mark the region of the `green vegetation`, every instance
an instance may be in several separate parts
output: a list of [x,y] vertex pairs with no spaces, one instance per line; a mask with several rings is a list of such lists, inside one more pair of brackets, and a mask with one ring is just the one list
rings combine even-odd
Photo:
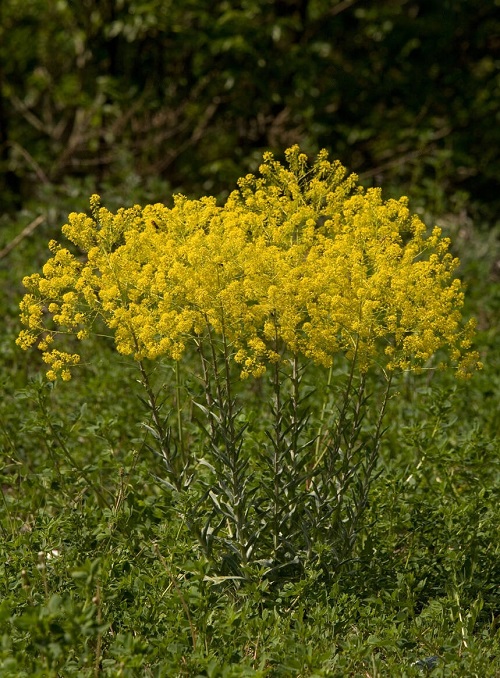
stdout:
[[[383,1],[185,2],[4,0],[0,5],[0,194],[5,211],[0,217],[0,306],[4,321],[0,337],[0,677],[117,676],[266,677],[500,677],[500,419],[500,293],[498,202],[498,2]],[[226,489],[227,460],[216,452],[228,444],[227,390],[207,405],[208,384],[193,377],[196,346],[186,346],[179,372],[166,355],[144,354],[142,375],[132,355],[118,354],[102,317],[83,342],[66,336],[66,349],[82,357],[69,382],[47,380],[41,353],[16,347],[23,278],[43,268],[70,212],[88,212],[88,197],[97,191],[110,211],[161,202],[166,224],[180,204],[195,211],[197,201],[171,201],[174,191],[199,198],[210,192],[223,207],[239,176],[257,171],[264,150],[278,156],[296,141],[311,158],[324,146],[369,188],[382,183],[384,201],[408,194],[410,212],[417,212],[431,234],[436,223],[461,263],[458,272],[466,290],[462,316],[479,321],[474,345],[484,366],[467,381],[457,380],[452,370],[397,374],[386,407],[384,432],[374,435],[386,381],[371,368],[345,417],[341,443],[351,444],[354,473],[342,488],[345,512],[337,523],[312,519],[304,498],[317,480],[308,470],[298,483],[289,463],[290,440],[307,452],[309,425],[327,430],[339,422],[335,387],[345,385],[346,363],[336,358],[331,369],[317,364],[293,373],[293,360],[280,366],[287,373],[281,409],[275,408],[279,370],[238,380],[244,360],[258,375],[262,355],[243,345],[242,361],[228,372],[241,409],[232,412],[234,451],[241,431],[250,437],[238,476],[252,530],[266,522],[251,503],[254,494],[273,498],[270,460],[273,449],[286,490],[274,495],[274,508],[284,530],[269,522],[251,546]],[[205,449],[209,464],[186,493],[174,481],[190,483],[193,469],[180,462]],[[156,216],[144,239],[163,237],[164,223]],[[252,455],[260,450],[268,454],[264,472]],[[132,239],[111,247],[133,255]],[[82,235],[83,218],[74,216],[73,236]],[[232,256],[233,267],[250,265],[252,258]],[[267,294],[247,309],[256,318]],[[225,368],[223,334],[215,343]],[[70,253],[83,265],[85,255],[69,244]],[[203,482],[212,482],[215,496],[203,495]],[[264,290],[268,270],[254,271]],[[305,397],[294,411],[294,387]],[[387,294],[384,303],[405,303]],[[75,311],[66,297],[66,318]]]
[[500,128],[496,117],[500,106],[498,2],[490,0],[473,3],[462,0],[295,0],[271,2],[267,0],[186,0],[86,0],[82,2],[31,0],[3,0],[0,10],[0,169],[13,206],[44,195],[52,185],[61,197],[69,195],[79,183],[87,183],[83,194],[100,193],[107,181],[130,202],[139,187],[157,197],[161,189],[165,198],[180,190],[195,196],[229,191],[239,176],[255,171],[264,151],[280,152],[297,142],[311,156],[324,147],[364,179],[417,197],[438,212],[468,205],[489,218],[498,213]]
[[[485,323],[477,338],[486,368],[462,385],[446,372],[415,374],[397,380],[397,391],[387,403],[387,431],[382,439],[370,433],[370,397],[377,401],[381,378],[360,372],[363,390],[343,391],[353,404],[341,417],[329,401],[325,370],[319,367],[302,383],[298,370],[287,374],[286,361],[267,385],[250,382],[248,396],[238,396],[245,410],[232,411],[228,382],[222,377],[222,390],[210,391],[211,378],[223,372],[229,353],[222,333],[222,363],[214,363],[198,398],[207,397],[205,444],[193,426],[198,419],[187,401],[197,389],[189,350],[184,360],[185,382],[180,382],[167,362],[148,363],[138,348],[143,384],[149,392],[145,402],[131,360],[117,354],[99,331],[89,336],[78,378],[64,384],[43,379],[39,359],[28,365],[15,352],[15,303],[5,307],[2,487],[3,577],[1,675],[310,676],[417,675],[430,670],[441,676],[497,676],[499,662],[499,547],[496,535],[499,508],[499,445],[495,404],[498,391],[498,340]],[[304,469],[308,446],[306,409],[321,411],[323,429],[340,436],[326,452],[338,456],[344,445],[351,450],[352,481],[339,464],[327,467],[336,475],[324,480]],[[335,478],[346,509],[341,522],[324,520]],[[251,421],[258,457],[239,456],[239,439]],[[193,465],[192,450],[212,459],[205,477]],[[484,314],[498,312],[498,302],[484,286]],[[59,317],[64,326],[76,309],[67,295]],[[311,516],[309,483],[320,496],[318,517]],[[142,231],[139,224],[116,250],[126,252]],[[190,446],[182,451],[182,435],[171,437],[178,416]],[[172,414],[162,412],[153,388],[168,403],[178,403]],[[20,273],[26,254],[17,249],[10,254]],[[278,493],[273,495],[272,463],[279,469]],[[343,370],[334,362],[333,384],[342,383]],[[293,439],[297,450],[307,451],[290,467]],[[63,278],[45,266],[52,287]],[[481,267],[489,266],[496,256],[491,247]],[[105,230],[110,214],[100,209],[101,228]],[[68,230],[88,240],[91,232]],[[107,286],[105,270],[95,279]],[[269,517],[275,507],[279,530]],[[267,446],[258,431],[267,431]],[[300,402],[295,389],[308,396]],[[137,331],[148,324],[145,315]]]

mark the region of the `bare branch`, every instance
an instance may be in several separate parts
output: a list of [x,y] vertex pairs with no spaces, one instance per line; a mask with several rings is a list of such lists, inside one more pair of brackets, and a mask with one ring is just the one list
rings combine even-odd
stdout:
[[52,136],[51,131],[29,108],[21,99],[14,94],[10,94],[9,100],[14,109],[23,116],[32,127],[45,134]]
[[343,0],[337,5],[329,10],[328,14],[331,16],[335,16],[348,9],[358,1],[359,0]]
[[6,143],[8,143],[13,149],[17,150],[32,168],[34,170],[37,177],[43,184],[47,184],[51,182],[48,177],[42,168],[39,164],[26,149],[17,142],[10,141]]
[[36,218],[29,224],[9,243],[0,251],[0,259],[4,258],[25,238],[31,235],[36,229],[39,225],[45,221],[45,216],[40,215]]

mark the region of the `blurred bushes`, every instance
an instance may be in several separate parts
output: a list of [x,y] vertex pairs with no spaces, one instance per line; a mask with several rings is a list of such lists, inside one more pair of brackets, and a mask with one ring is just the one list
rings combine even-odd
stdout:
[[166,194],[180,190],[190,194],[219,193],[229,190],[238,176],[255,170],[264,149],[278,152],[298,141],[311,155],[324,146],[368,183],[389,185],[421,198],[434,213],[456,208],[461,199],[476,205],[486,220],[498,212],[500,76],[500,23],[497,0],[470,3],[465,0],[291,0],[187,1],[161,0],[56,0],[4,0],[0,9],[0,193],[6,206],[17,210],[44,187],[90,176],[95,184],[91,190],[114,189],[135,177],[145,190],[154,182],[153,194],[162,185]]

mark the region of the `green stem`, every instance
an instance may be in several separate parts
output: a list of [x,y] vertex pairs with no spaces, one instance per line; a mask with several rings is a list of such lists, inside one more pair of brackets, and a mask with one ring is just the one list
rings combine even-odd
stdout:
[[178,359],[175,363],[176,387],[176,402],[177,418],[178,434],[179,446],[181,453],[183,459],[184,457],[184,439],[182,421],[181,389],[180,365]]
[[[220,463],[228,465],[229,474],[229,482],[230,492],[224,492],[230,504],[235,517],[234,524],[237,545],[242,563],[247,563],[247,533],[245,521],[245,505],[244,488],[241,482],[240,446],[238,442],[235,427],[235,417],[232,394],[229,348],[226,335],[223,308],[221,308],[222,332],[222,351],[224,363],[222,375],[219,367],[213,331],[207,317],[206,321],[211,353],[212,366],[218,402],[220,432],[222,436],[222,443],[225,449],[227,462],[219,458]],[[215,449],[218,440],[213,440]],[[214,424],[213,432],[217,429]]]
[[356,360],[358,352],[359,342],[359,337],[356,339],[354,355],[351,362],[347,385],[344,391],[342,402],[334,432],[332,436],[332,444],[326,443],[320,455],[316,457],[315,463],[312,470],[313,472],[318,467],[326,453],[333,448],[334,452],[338,452],[341,443],[342,429],[345,424],[345,419],[350,400],[356,365]]
[[387,380],[387,385],[384,394],[382,403],[380,408],[375,431],[373,438],[373,448],[363,468],[364,475],[360,483],[360,487],[355,507],[356,509],[355,514],[349,524],[348,538],[349,548],[352,548],[357,531],[357,527],[359,523],[368,502],[368,497],[374,468],[378,458],[382,433],[382,426],[385,415],[393,378],[392,373]]
[[273,442],[273,504],[272,508],[273,514],[273,543],[274,553],[277,554],[279,543],[279,535],[280,531],[279,526],[280,500],[280,452],[283,446],[282,433],[282,413],[281,390],[281,383],[279,371],[279,365],[276,361],[274,364],[274,377],[273,381],[275,402],[274,434],[275,438]]
[[324,424],[325,418],[326,409],[332,380],[333,372],[333,364],[329,369],[325,396],[323,399],[320,417],[318,432],[315,445],[314,456],[314,461],[313,468],[316,468],[317,464],[316,460],[318,460],[320,453],[320,448],[323,437]]
[[111,509],[111,505],[93,481],[85,469],[80,466],[69,451],[65,443],[54,426],[49,416],[42,394],[38,393],[38,400],[39,406],[45,421],[48,426],[53,437],[56,441],[60,449],[73,468],[77,470],[80,475],[94,492],[96,495],[101,506],[103,505],[110,509]]
[[[297,450],[296,440],[294,441],[296,431],[293,423],[298,404],[298,385],[295,377],[298,372],[298,363],[295,356],[292,363],[292,393],[290,398],[292,407],[291,422],[284,421],[285,411],[285,405],[283,389],[284,376],[280,368],[280,362],[275,362],[273,373],[274,405],[274,432],[272,464],[272,534],[274,554],[276,556],[283,538],[282,531],[282,518],[285,513],[289,513],[288,508],[293,501],[285,489],[289,479],[289,473],[287,469],[288,460],[285,458],[289,450],[294,463]],[[279,337],[278,324],[274,313],[274,351],[279,355]],[[287,445],[285,431],[289,423],[293,424],[290,429],[292,442],[290,449]]]
[[148,403],[157,437],[160,450],[166,464],[170,479],[178,491],[182,491],[182,474],[175,473],[172,456],[167,442],[169,438],[168,433],[161,418],[160,413],[161,408],[153,388],[150,382],[149,376],[142,360],[138,360],[139,369],[141,374],[141,383],[148,397]]
[[235,419],[233,404],[229,349],[226,336],[224,312],[221,306],[223,353],[224,359],[227,405],[227,428],[229,447],[228,451],[231,462],[231,471],[232,489],[234,508],[236,519],[237,539],[242,563],[246,564],[247,560],[247,539],[245,519],[245,504],[244,489],[240,481],[240,445],[237,440],[234,418]]
[[[196,338],[195,341],[200,358],[202,374],[202,380],[205,396],[208,411],[212,411],[214,407],[214,398],[212,393],[209,369],[209,363],[207,358],[204,353],[202,339]],[[211,438],[214,442],[216,439],[216,430],[214,417],[209,417],[210,432]]]
[[292,374],[291,378],[292,384],[292,391],[291,402],[292,408],[291,449],[290,451],[293,465],[295,466],[298,456],[299,419],[299,387],[300,383],[299,368],[299,363],[298,356],[294,355],[292,363]]

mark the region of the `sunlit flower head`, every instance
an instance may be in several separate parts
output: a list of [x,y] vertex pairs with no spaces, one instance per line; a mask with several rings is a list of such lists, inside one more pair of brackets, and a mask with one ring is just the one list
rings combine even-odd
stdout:
[[116,350],[137,360],[165,356],[179,361],[190,341],[208,336],[225,336],[243,377],[262,375],[268,366],[291,354],[328,367],[338,353],[355,362],[362,372],[376,364],[386,371],[420,369],[431,365],[434,357],[455,365],[463,377],[478,365],[477,353],[470,349],[474,323],[462,324],[463,286],[454,275],[459,261],[448,252],[449,242],[436,227],[429,235],[420,219],[410,214],[407,198],[383,201],[380,189],[363,189],[338,161],[330,162],[326,151],[321,151],[312,166],[297,146],[286,150],[284,165],[267,152],[258,176],[244,176],[222,207],[212,197],[194,201],[177,195],[172,209],[160,204],[118,210],[115,215],[101,205],[98,195],[91,198],[91,215],[71,213],[61,231],[72,245],[48,244],[52,255],[40,274],[36,273],[23,280],[27,293],[21,303],[22,330],[16,342],[24,349],[37,345],[49,367],[48,377],[68,379],[80,356],[54,348],[53,339],[71,335],[81,342],[91,335],[97,323],[104,324],[114,338]]

